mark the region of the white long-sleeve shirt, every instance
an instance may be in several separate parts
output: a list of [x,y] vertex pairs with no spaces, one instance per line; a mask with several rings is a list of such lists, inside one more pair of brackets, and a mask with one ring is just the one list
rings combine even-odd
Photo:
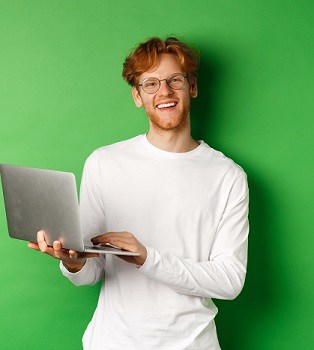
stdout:
[[90,245],[92,237],[111,231],[129,231],[147,248],[147,259],[141,267],[126,262],[114,255],[88,259],[83,269],[76,273],[71,273],[60,263],[62,273],[76,285],[92,285],[103,279],[98,304],[93,317],[86,330],[83,339],[84,349],[129,350],[182,350],[187,349],[220,350],[214,319],[218,311],[211,298],[234,299],[243,288],[246,272],[249,225],[248,220],[248,208],[249,194],[246,174],[240,166],[202,141],[198,147],[191,151],[182,153],[167,152],[152,145],[147,139],[146,133],[130,139],[97,149],[87,159],[82,176],[80,202],[82,228],[86,245]]

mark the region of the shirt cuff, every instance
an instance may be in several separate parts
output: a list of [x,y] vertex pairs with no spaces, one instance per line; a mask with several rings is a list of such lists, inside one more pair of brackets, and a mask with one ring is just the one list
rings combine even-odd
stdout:
[[63,264],[62,260],[60,260],[60,269],[63,275],[72,281],[73,283],[81,281],[88,272],[90,268],[92,263],[91,259],[87,259],[82,269],[77,272],[70,272]]

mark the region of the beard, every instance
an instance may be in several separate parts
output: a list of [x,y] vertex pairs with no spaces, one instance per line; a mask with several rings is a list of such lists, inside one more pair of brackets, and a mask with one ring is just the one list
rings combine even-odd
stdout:
[[179,131],[185,128],[188,123],[189,123],[190,101],[183,106],[183,109],[179,111],[177,115],[173,114],[173,116],[171,117],[165,115],[164,117],[160,114],[154,108],[150,108],[144,105],[143,106],[150,121],[155,130],[164,131]]

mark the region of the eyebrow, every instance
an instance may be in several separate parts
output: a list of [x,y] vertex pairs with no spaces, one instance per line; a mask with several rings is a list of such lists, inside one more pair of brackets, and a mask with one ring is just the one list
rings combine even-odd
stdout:
[[155,76],[150,75],[145,78],[144,78],[141,80],[142,82],[146,79],[151,78],[155,78],[161,80],[167,79],[173,75],[176,74],[183,74],[183,75],[186,73],[182,72],[175,72],[173,73],[172,73],[166,78],[161,79]]

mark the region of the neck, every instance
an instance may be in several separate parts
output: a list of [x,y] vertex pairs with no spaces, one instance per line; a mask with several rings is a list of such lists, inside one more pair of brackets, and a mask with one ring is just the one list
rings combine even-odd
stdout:
[[174,130],[164,130],[157,128],[150,122],[150,128],[147,134],[147,138],[150,143],[156,147],[169,152],[173,152],[177,153],[188,152],[194,149],[199,146],[199,142],[198,142],[191,137],[190,130],[190,125],[180,130],[172,129]]

